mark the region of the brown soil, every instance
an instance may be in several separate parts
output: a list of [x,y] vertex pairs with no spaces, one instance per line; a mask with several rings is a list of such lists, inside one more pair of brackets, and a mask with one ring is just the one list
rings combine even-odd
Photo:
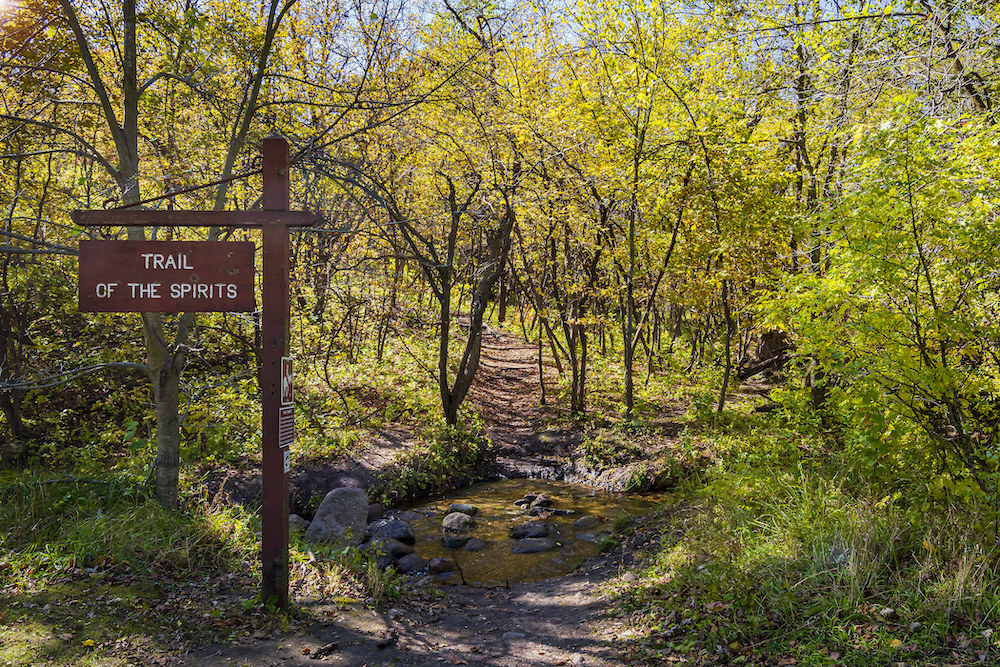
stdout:
[[[496,474],[509,477],[551,477],[553,469],[562,465],[565,459],[580,442],[580,432],[564,428],[546,427],[555,412],[553,408],[540,405],[541,399],[537,348],[527,345],[518,337],[504,330],[487,327],[484,333],[480,368],[469,400],[484,420],[492,440],[499,450]],[[543,364],[543,371],[549,394],[553,392],[556,380],[555,371],[547,364]]]
[[192,666],[336,665],[345,666],[405,665],[419,667],[460,664],[499,667],[565,665],[608,667],[624,664],[617,658],[620,647],[610,635],[605,585],[620,574],[627,564],[620,554],[590,561],[576,571],[563,577],[491,590],[466,586],[444,586],[438,599],[415,603],[399,603],[377,610],[359,606],[312,606],[313,616],[325,619],[300,632],[243,645],[213,646],[182,657],[174,664]]
[[[609,630],[606,586],[629,564],[621,550],[590,560],[567,576],[495,589],[460,586],[435,587],[429,580],[410,582],[410,586],[427,589],[378,611],[360,605],[345,607],[301,604],[319,621],[299,633],[259,640],[249,645],[215,646],[178,658],[180,665],[400,665],[477,665],[503,667],[543,665],[618,665],[619,648]],[[478,409],[499,452],[495,475],[516,477],[531,476],[547,477],[579,442],[579,434],[567,429],[546,429],[538,377],[537,350],[506,331],[489,328],[485,333],[481,368],[470,400]],[[331,483],[368,486],[398,447],[405,445],[405,434],[387,433],[355,460],[321,470],[301,471],[293,482],[303,489],[328,487]],[[551,369],[545,381],[554,382]]]

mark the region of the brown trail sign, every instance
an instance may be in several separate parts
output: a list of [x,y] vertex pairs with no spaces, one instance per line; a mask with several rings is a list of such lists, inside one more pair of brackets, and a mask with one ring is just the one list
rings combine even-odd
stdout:
[[89,240],[79,243],[79,311],[84,312],[247,312],[255,310],[254,287],[254,243],[248,242],[145,241]]
[[[288,357],[290,307],[289,292],[289,227],[313,226],[316,216],[306,211],[289,212],[289,147],[282,137],[268,137],[262,144],[263,211],[152,211],[146,210],[74,211],[71,218],[81,226],[234,227],[262,228],[261,360],[260,383],[262,394],[262,568],[261,599],[276,599],[280,609],[288,606],[289,447],[294,438],[291,361]],[[253,311],[253,244],[251,242],[81,241],[80,248],[80,310],[110,312]]]

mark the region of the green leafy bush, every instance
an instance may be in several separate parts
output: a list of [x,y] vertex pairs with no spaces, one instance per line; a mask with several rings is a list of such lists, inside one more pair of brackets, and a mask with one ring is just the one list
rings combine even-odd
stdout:
[[859,132],[848,183],[856,184],[826,208],[817,223],[829,231],[830,259],[824,272],[804,272],[787,276],[763,308],[770,322],[792,333],[800,354],[819,363],[830,398],[826,406],[849,431],[846,441],[872,478],[917,477],[937,490],[963,496],[996,493],[1000,460],[997,455],[1000,433],[1000,331],[996,315],[1000,302],[1000,279],[992,249],[1000,246],[1000,232],[995,213],[1000,205],[1000,173],[993,155],[1000,137],[998,128],[976,122],[948,123],[917,117],[900,108],[895,115],[867,133]]
[[450,489],[468,479],[473,468],[489,460],[494,454],[492,443],[479,424],[447,426],[442,419],[422,437],[415,446],[400,456],[372,493],[384,503],[390,505]]

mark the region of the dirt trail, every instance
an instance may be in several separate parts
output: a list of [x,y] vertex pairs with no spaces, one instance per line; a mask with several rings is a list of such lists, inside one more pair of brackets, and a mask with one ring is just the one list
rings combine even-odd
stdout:
[[542,410],[539,406],[540,400],[537,349],[527,345],[516,336],[506,331],[487,326],[484,330],[480,366],[471,394],[471,401],[483,416],[489,428],[495,433],[498,444],[506,448],[515,449],[524,437],[537,432],[542,426]]
[[[579,434],[568,429],[547,428],[545,417],[553,411],[540,405],[541,389],[539,381],[537,348],[524,342],[517,336],[501,329],[485,327],[480,367],[469,401],[483,418],[490,436],[499,450],[497,473],[504,476],[521,477],[549,477],[552,470],[562,464],[566,455],[579,444]],[[556,381],[554,369],[546,365],[544,369],[546,385],[552,392]]]
[[242,665],[256,667],[266,665],[308,666],[329,665],[352,667],[391,665],[418,667],[436,667],[443,665],[480,665],[486,667],[572,666],[617,667],[624,664],[617,659],[618,648],[607,630],[601,629],[607,615],[603,586],[625,567],[616,558],[589,561],[581,569],[562,577],[492,590],[462,586],[445,586],[438,601],[413,605],[399,604],[377,611],[362,607],[315,606],[311,609],[316,616],[327,619],[296,635],[278,637],[242,646],[215,646],[184,657],[174,664],[189,666]]

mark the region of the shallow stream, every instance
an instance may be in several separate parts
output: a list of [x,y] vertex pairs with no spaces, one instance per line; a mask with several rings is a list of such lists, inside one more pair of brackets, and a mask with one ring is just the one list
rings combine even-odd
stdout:
[[[612,535],[616,520],[625,515],[636,516],[645,515],[666,498],[663,494],[620,494],[608,493],[586,486],[532,479],[509,479],[482,483],[411,507],[403,514],[416,535],[416,551],[425,559],[444,558],[458,564],[466,583],[488,586],[543,579],[568,573],[597,552],[601,540]],[[452,549],[444,546],[441,538],[455,534],[443,531],[442,522],[452,503],[470,504],[478,508],[475,527],[460,536],[485,541],[487,546],[482,551],[470,551],[463,547]],[[510,528],[534,520],[543,521],[555,527],[556,548],[542,553],[520,554],[511,553],[515,542],[509,535]],[[537,516],[529,515],[527,507],[518,507],[513,504],[527,495],[547,494],[553,502]],[[585,516],[597,517],[596,525],[578,530],[573,523]],[[445,583],[463,583],[459,572],[442,579]]]

